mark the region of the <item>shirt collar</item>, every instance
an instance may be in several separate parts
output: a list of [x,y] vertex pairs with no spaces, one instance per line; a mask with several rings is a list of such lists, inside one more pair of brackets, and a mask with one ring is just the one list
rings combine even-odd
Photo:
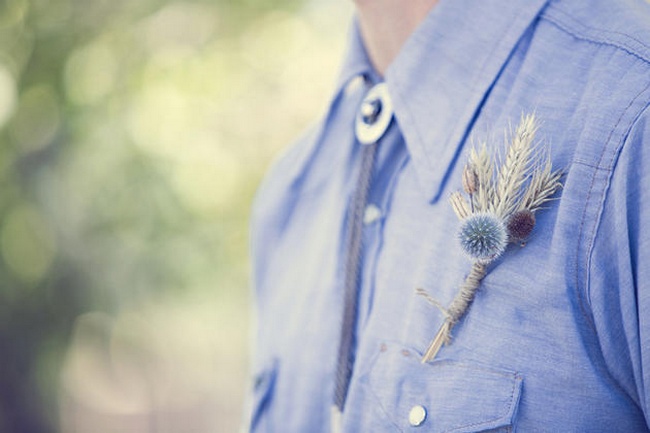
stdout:
[[[411,36],[387,71],[385,78],[393,103],[395,115],[423,190],[430,201],[438,200],[450,170],[486,96],[516,45],[548,0],[441,0]],[[369,62],[357,29],[351,51],[359,59],[365,59],[366,69]],[[344,70],[346,75],[361,70],[359,60],[351,60]]]

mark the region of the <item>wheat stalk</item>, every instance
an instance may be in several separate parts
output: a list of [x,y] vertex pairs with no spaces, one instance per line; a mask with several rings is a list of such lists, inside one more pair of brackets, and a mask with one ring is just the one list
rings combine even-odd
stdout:
[[465,218],[471,214],[471,210],[469,205],[465,197],[459,192],[457,191],[452,194],[449,198],[450,203],[457,217],[461,220]]
[[518,200],[521,194],[521,188],[525,181],[530,167],[533,162],[531,157],[534,151],[534,147],[533,143],[537,129],[536,122],[534,115],[529,115],[523,117],[507,149],[505,160],[501,165],[498,174],[497,185],[495,197],[496,200],[494,212],[501,218],[505,218],[511,214],[517,207]]
[[538,167],[534,170],[529,184],[519,204],[518,210],[527,210],[534,212],[541,208],[544,203],[550,200],[553,195],[562,187],[561,179],[563,175],[562,169],[553,171],[550,159],[548,157],[543,167]]
[[470,150],[469,161],[476,173],[478,184],[477,192],[472,196],[472,201],[474,211],[479,212],[493,211],[492,207],[495,192],[493,180],[494,164],[487,150],[487,146],[484,142],[480,147],[480,151],[473,148]]

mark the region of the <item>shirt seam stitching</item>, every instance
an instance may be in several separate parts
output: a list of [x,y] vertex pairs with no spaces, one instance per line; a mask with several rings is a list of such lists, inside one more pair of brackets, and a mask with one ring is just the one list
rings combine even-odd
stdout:
[[574,165],[579,165],[591,168],[595,170],[606,172],[608,172],[612,171],[612,168],[604,167],[603,167],[583,161],[579,160],[575,160],[570,163]]
[[[625,144],[630,131],[638,121],[640,117],[650,106],[650,102],[646,102],[643,106],[636,114],[625,129],[610,158],[608,166],[610,167],[606,185],[601,197],[601,201],[598,206],[598,217],[589,234],[589,237],[584,240],[588,242],[586,251],[585,269],[584,294],[589,308],[591,308],[591,297],[589,281],[591,273],[590,272],[596,234],[601,224],[604,204],[609,194],[609,189],[612,177],[616,168],[616,160]],[[625,115],[633,104],[645,93],[650,89],[650,82],[630,101],[612,129],[606,143],[610,142],[616,130],[621,123]],[[594,175],[589,189],[589,193],[587,203],[589,202],[594,187],[596,175]],[[603,150],[599,159],[599,166],[601,166],[600,162],[604,159],[607,146],[603,146]],[[586,206],[581,223],[581,229],[582,229],[586,212]]]
[[[591,310],[589,283],[591,256],[593,250],[595,229],[594,227],[587,234],[587,222],[586,220],[590,202],[596,199],[596,195],[595,186],[597,178],[597,170],[592,175],[580,221],[579,231],[580,235],[578,239],[583,239],[576,242],[575,259],[576,266],[575,277],[575,285],[579,301],[580,309],[595,336],[597,332]],[[601,153],[598,159],[598,167],[602,167],[602,162],[608,148],[607,144],[611,142],[614,133],[631,106],[648,87],[646,87],[633,98],[630,101],[621,114],[604,143]],[[598,213],[597,222],[593,225],[598,228],[602,214],[602,204],[599,204],[597,209]],[[582,285],[580,279],[580,270],[582,266],[584,270]],[[581,258],[580,250],[585,246],[584,261]]]
[[[589,42],[602,45],[609,45],[626,52],[646,63],[650,63],[650,55],[645,55],[641,53],[636,49],[626,44],[622,41],[616,41],[610,37],[616,35],[635,42],[645,49],[650,51],[650,47],[644,42],[624,33],[616,31],[600,29],[588,26],[582,23],[566,13],[556,8],[549,9],[543,13],[542,17],[560,29],[576,38]],[[580,29],[575,28],[576,24]]]

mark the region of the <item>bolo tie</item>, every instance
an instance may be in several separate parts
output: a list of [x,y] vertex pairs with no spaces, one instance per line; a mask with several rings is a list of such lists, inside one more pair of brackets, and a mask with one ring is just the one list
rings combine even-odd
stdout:
[[332,433],[341,432],[343,413],[355,359],[353,346],[358,313],[358,303],[361,281],[363,216],[366,207],[371,184],[378,143],[389,127],[393,116],[392,104],[385,83],[381,82],[373,86],[366,95],[357,113],[355,121],[355,135],[358,142],[362,147],[361,154],[361,165],[352,201],[348,209],[344,290],[344,306],[338,353],[334,398],[332,410]]

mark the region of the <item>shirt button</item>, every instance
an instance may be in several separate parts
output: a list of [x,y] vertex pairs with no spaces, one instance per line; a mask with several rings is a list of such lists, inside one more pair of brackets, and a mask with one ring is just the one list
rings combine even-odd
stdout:
[[368,225],[371,224],[377,220],[382,216],[381,211],[377,206],[373,204],[370,204],[366,206],[364,213],[363,220],[364,224]]
[[421,405],[417,405],[412,407],[409,413],[409,422],[411,426],[415,427],[419,426],[423,423],[426,418],[427,414],[426,409]]

